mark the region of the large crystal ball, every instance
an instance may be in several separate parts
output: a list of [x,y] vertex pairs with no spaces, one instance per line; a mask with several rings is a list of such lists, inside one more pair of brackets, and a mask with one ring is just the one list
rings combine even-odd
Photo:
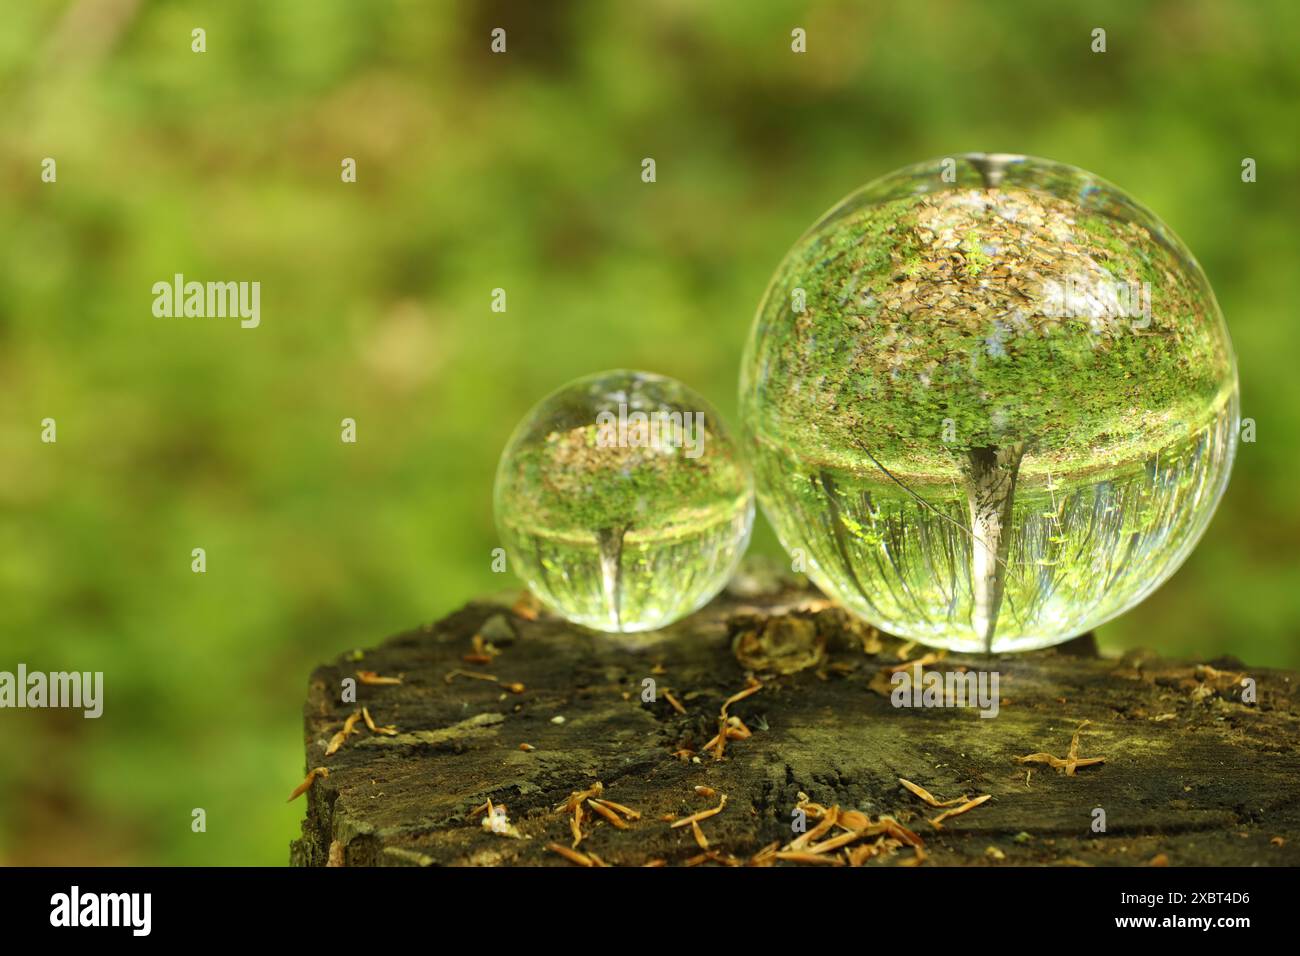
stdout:
[[1044,160],[1001,154],[969,154],[907,167],[865,186],[824,215],[784,257],[760,307],[742,366],[741,404],[761,504],[788,551],[823,590],[881,629],[942,648],[1012,652],[1052,645],[1088,630],[1138,603],[1174,572],[1200,538],[1227,483],[1238,429],[1237,373],[1229,336],[1207,279],[1187,248],[1156,216],[1116,187],[1082,170]]
[[542,400],[517,427],[500,458],[495,488],[495,520],[511,566],[543,603],[569,620],[605,632],[636,632],[660,628],[694,611],[715,596],[727,582],[747,546],[754,512],[751,474],[719,414],[699,395],[671,378],[620,369],[575,380]]

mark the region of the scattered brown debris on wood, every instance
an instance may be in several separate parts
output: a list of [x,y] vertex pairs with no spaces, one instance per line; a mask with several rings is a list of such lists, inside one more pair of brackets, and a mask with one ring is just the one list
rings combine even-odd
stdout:
[[727,794],[720,794],[720,801],[718,806],[710,809],[703,810],[686,817],[680,818],[671,823],[671,828],[680,828],[711,817],[721,812],[725,807],[727,803]]
[[[696,844],[703,850],[709,850],[710,844],[699,823],[720,813],[727,806],[727,794],[720,794],[718,806],[708,809],[680,818],[665,816],[663,821],[669,823],[671,830],[689,826]],[[716,792],[709,788],[695,787],[697,793],[707,790],[709,796]]]
[[531,592],[523,591],[510,609],[514,615],[529,621],[536,621],[541,611],[541,604]]
[[599,797],[603,792],[603,784],[600,780],[584,790],[572,792],[568,798],[557,805],[555,809],[565,812],[571,812],[581,806],[584,801],[591,797]]
[[891,674],[897,673],[914,668],[924,668],[941,660],[946,656],[946,650],[936,652],[929,652],[920,657],[913,660],[905,660],[897,664],[884,668],[885,672]]
[[317,779],[327,778],[329,775],[329,770],[325,767],[318,767],[311,770],[302,782],[294,790],[286,802],[291,802],[306,792]]
[[1207,664],[1200,664],[1195,669],[1195,676],[1200,680],[1227,681],[1230,686],[1240,683],[1245,675],[1240,672],[1224,671]]
[[736,615],[728,622],[729,630],[734,634],[732,648],[735,657],[745,669],[757,673],[788,676],[809,668],[822,666],[826,659],[826,638],[810,617],[800,615],[772,616],[766,614]]
[[[731,621],[738,613],[807,613],[774,611],[787,592],[745,606],[728,594],[652,642],[597,641],[546,610],[534,624],[509,612],[518,590],[499,601],[478,599],[414,636],[407,632],[356,661],[345,653],[312,673],[304,716],[305,773],[322,764],[331,770],[320,791],[304,790],[303,837],[294,851],[296,862],[322,866],[342,833],[349,865],[432,862],[436,865],[579,865],[546,849],[549,840],[570,848],[575,814],[581,854],[593,849],[609,863],[638,865],[650,858],[709,867],[731,865],[730,854],[757,865],[835,867],[776,855],[798,853],[858,866],[891,866],[918,858],[903,829],[920,834],[925,865],[1051,864],[1071,859],[1140,866],[1163,851],[1173,864],[1289,864],[1300,856],[1300,811],[1286,790],[1296,775],[1295,753],[1273,753],[1300,713],[1300,682],[1293,673],[1251,670],[1231,659],[1079,659],[1051,652],[1006,660],[1002,688],[1020,705],[987,724],[959,711],[896,710],[864,686],[881,668],[912,665],[930,650],[883,634],[874,657],[875,634],[838,626],[834,607],[812,618],[827,640],[829,682],[821,684],[813,667],[777,680],[753,673],[764,689],[728,706],[720,727],[723,700],[752,687],[732,651]],[[1081,786],[1096,805],[1132,798],[1144,809],[1140,839],[1122,828],[1104,839],[1068,824],[1080,805]],[[797,848],[789,814],[799,788],[835,812],[835,822]],[[1265,686],[1264,706],[1249,712],[1238,703],[1241,686],[1194,704],[1191,691],[1247,670]],[[466,813],[490,795],[509,804],[508,818],[531,840],[503,840]],[[403,685],[360,687],[356,702],[340,703],[339,681],[364,667]],[[322,756],[331,738],[363,704],[376,727],[393,723],[400,733],[381,736],[360,719],[334,755]],[[640,707],[640,681],[659,663],[657,681],[689,713],[681,715],[664,696],[647,711]],[[699,849],[691,823],[673,830],[668,823],[720,804],[720,791],[728,794],[727,808],[697,823],[710,848]],[[551,809],[571,793],[608,779],[605,789],[564,814]],[[488,665],[465,662],[476,633],[502,651]],[[982,667],[973,656],[950,654],[923,673]],[[993,798],[933,827],[925,821],[988,792]],[[1219,780],[1222,766],[1265,766],[1270,772]],[[499,677],[491,686],[468,677],[440,680],[452,668]],[[606,795],[642,812],[636,823],[609,805]],[[1235,810],[1243,801],[1269,813],[1245,820]],[[1151,759],[1186,743],[1188,760]],[[838,678],[837,662],[856,663],[855,676]],[[812,831],[824,818],[812,812],[797,830]],[[501,684],[522,681],[529,690],[516,698]],[[1011,798],[1028,812],[1017,823],[1006,801]],[[1002,863],[985,854],[990,842],[1006,852]],[[1022,828],[1039,833],[1026,844],[1012,837]],[[898,769],[931,798],[904,787]],[[1141,773],[1118,773],[1130,756]],[[595,806],[611,812],[628,826],[622,830]],[[880,815],[894,814],[898,831]]]
[[555,843],[547,843],[546,849],[557,854],[576,865],[587,867],[601,867],[606,865],[594,854],[586,854]]
[[399,732],[395,725],[380,726],[376,724],[366,706],[361,709],[353,712],[346,719],[341,729],[333,735],[326,748],[324,755],[328,757],[333,755],[339,750],[349,737],[361,733],[356,728],[357,723],[364,720],[366,726],[371,732],[387,736],[397,736]]
[[641,820],[641,813],[621,804],[604,798],[595,800],[595,802],[621,815],[628,820],[633,821]]
[[1105,757],[1079,758],[1078,753],[1079,739],[1082,729],[1090,724],[1089,720],[1083,720],[1073,734],[1067,758],[1063,759],[1048,753],[1041,752],[1014,758],[1015,762],[1022,764],[1033,763],[1043,763],[1063,772],[1068,776],[1074,776],[1077,768],[1104,763]]
[[463,655],[462,660],[468,663],[486,665],[490,664],[501,652],[491,643],[485,640],[481,633],[476,633],[472,636],[471,643],[472,649],[470,653]]
[[943,821],[955,816],[965,813],[991,799],[991,794],[985,794],[966,801],[960,805],[944,811],[934,818],[927,821],[937,830],[943,829]]
[[1215,696],[1226,697],[1232,690],[1240,688],[1246,676],[1243,672],[1220,670],[1208,664],[1202,664],[1195,667],[1194,676],[1197,682],[1192,688],[1191,695],[1194,702],[1201,703]]
[[970,798],[964,796],[945,801],[941,801],[924,788],[906,779],[900,777],[899,782],[903,787],[921,799],[930,806],[936,808],[943,808],[957,805]]
[[[826,807],[812,802],[801,792],[797,806],[809,818],[819,820],[816,825],[780,848],[773,844],[759,851],[751,860],[751,865],[764,866],[779,861],[814,864],[859,866],[876,856],[892,855],[904,845],[913,849],[913,856],[901,861],[899,865],[918,865],[926,859],[923,839],[889,815],[883,815],[876,821],[872,821],[869,815],[857,810],[841,811],[838,806]],[[869,842],[861,842],[871,837],[876,838]],[[843,831],[829,836],[836,829]]]
[[628,829],[628,825],[620,815],[599,801],[589,798],[586,801],[587,806],[611,823],[616,829]]
[[496,675],[459,669],[453,669],[445,674],[443,679],[446,684],[451,684],[457,678],[468,678],[480,681],[498,683],[503,689],[515,694],[523,694],[526,690],[525,684],[518,682],[502,682]]
[[712,751],[715,760],[722,760],[724,756],[726,740],[746,739],[752,735],[748,728],[737,718],[729,718],[727,711],[730,706],[754,694],[763,689],[763,683],[750,676],[746,688],[726,699],[721,706],[718,722],[718,734],[703,746],[705,751]]
[[367,707],[362,707],[362,715],[367,727],[372,732],[389,736],[396,736],[399,732],[395,725],[390,725],[380,726],[375,723]]
[[599,797],[603,792],[603,783],[599,781],[582,791],[575,791],[564,801],[557,805],[556,809],[564,813],[571,814],[570,821],[570,827],[573,838],[572,847],[576,848],[584,837],[581,827],[584,816],[584,802],[591,797]]
[[888,698],[892,696],[896,686],[893,678],[895,674],[915,669],[919,673],[923,673],[925,668],[942,660],[947,656],[947,651],[928,652],[920,657],[910,660],[906,659],[906,654],[911,651],[908,645],[898,651],[904,659],[896,664],[887,666],[877,671],[867,684],[868,689],[881,696]]
[[339,750],[348,737],[359,732],[355,728],[356,723],[362,718],[362,713],[358,710],[349,715],[346,719],[341,730],[332,737],[325,750],[325,756],[331,756]]
[[690,824],[693,836],[697,844],[701,849],[705,850],[709,849],[709,845],[708,841],[699,825],[698,819],[690,819]]
[[404,680],[400,677],[385,677],[380,675],[376,672],[368,670],[357,670],[356,675],[359,682],[366,685],[401,685]]
[[572,792],[568,798],[557,805],[555,809],[563,814],[568,814],[571,833],[573,837],[572,847],[576,849],[585,836],[582,829],[583,821],[588,818],[587,808],[618,829],[629,829],[627,821],[636,821],[642,818],[638,811],[617,802],[603,798],[604,787],[602,782],[598,781],[585,790]]
[[457,678],[461,677],[490,682],[499,682],[499,680],[495,675],[484,673],[467,671],[459,669],[453,669],[445,674],[443,679],[445,683],[450,684]]

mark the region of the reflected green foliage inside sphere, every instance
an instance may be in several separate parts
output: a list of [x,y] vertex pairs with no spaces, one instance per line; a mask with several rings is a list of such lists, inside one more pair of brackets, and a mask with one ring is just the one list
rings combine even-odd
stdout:
[[1231,344],[1208,282],[1188,250],[1155,216],[1113,186],[1076,168],[1024,157],[976,154],[909,167],[874,182],[839,204],[799,241],[782,262],[760,308],[742,368],[741,404],[761,502],[782,541],[825,591],[885,630],[939,647],[1017,651],[1058,643],[1126,610],[1174,572],[1202,534],[1227,481],[1237,437],[1237,379]]
[[548,607],[572,621],[606,632],[635,632],[663,627],[698,609],[722,589],[745,550],[752,524],[753,497],[751,477],[718,413],[698,395],[674,380],[647,373],[621,370],[602,373],[571,382],[539,403],[516,429],[501,457],[494,491],[497,524],[511,567]]

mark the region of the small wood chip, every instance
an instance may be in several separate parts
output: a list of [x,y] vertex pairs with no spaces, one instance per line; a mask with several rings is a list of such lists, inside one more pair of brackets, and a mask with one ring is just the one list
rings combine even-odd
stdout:
[[708,841],[699,825],[698,820],[691,818],[690,823],[692,833],[697,844],[702,849],[706,850],[710,847]]
[[494,675],[484,673],[467,671],[455,669],[444,675],[444,683],[451,684],[458,677],[462,677],[491,682],[498,682],[498,678]]
[[511,612],[515,615],[529,621],[537,620],[541,609],[540,602],[529,592],[525,591],[521,593],[519,597],[511,607]]
[[369,730],[375,733],[390,736],[395,736],[399,733],[395,725],[378,726],[373,719],[367,707],[363,707],[362,712],[365,722]]
[[864,836],[864,832],[852,830],[812,845],[807,846],[807,852],[816,854],[834,851],[856,841]]
[[593,867],[598,865],[596,861],[590,856],[555,843],[547,843],[546,849],[559,855],[574,864],[586,867]]
[[934,808],[941,808],[958,805],[968,798],[961,797],[946,801],[941,801],[923,787],[903,778],[899,778],[899,783],[906,789]]
[[584,801],[591,797],[600,797],[603,792],[603,783],[598,781],[585,790],[572,792],[568,798],[557,805],[555,809],[570,813],[576,808],[580,807]]
[[944,658],[945,652],[941,651],[928,653],[919,658],[912,660],[906,660],[898,664],[885,668],[885,672],[891,674],[896,673],[916,667],[923,668],[931,664],[936,663]]
[[839,806],[833,806],[824,812],[818,825],[802,834],[788,844],[784,849],[793,852],[801,852],[811,843],[817,841],[834,827],[838,819],[839,813]]
[[928,856],[925,850],[920,846],[913,846],[914,857],[900,861],[899,866],[918,866],[924,863]]
[[711,817],[719,813],[725,808],[727,801],[727,794],[720,794],[720,802],[717,807],[695,813],[687,817],[678,819],[670,824],[670,828],[678,828],[690,825],[695,822]]
[[880,821],[889,835],[903,843],[916,849],[923,848],[924,842],[920,836],[904,826],[892,817],[882,815]]
[[616,812],[621,814],[628,819],[634,821],[641,819],[641,814],[637,811],[618,803],[604,798],[594,800],[598,803]]
[[603,817],[618,829],[628,829],[628,824],[616,813],[602,803],[589,798],[586,802],[587,806]]
[[471,639],[472,651],[461,658],[468,663],[486,665],[492,663],[493,659],[501,653],[492,643],[486,641],[481,633],[475,633]]
[[1040,763],[1047,764],[1055,769],[1064,771],[1067,776],[1073,776],[1078,768],[1104,763],[1105,757],[1083,758],[1078,757],[1079,736],[1083,728],[1089,725],[1090,721],[1085,720],[1079,724],[1072,737],[1070,747],[1066,758],[1062,759],[1048,753],[1041,752],[1014,758],[1015,762],[1022,764],[1033,763]]
[[729,706],[742,700],[754,694],[763,689],[763,684],[757,680],[751,677],[746,688],[726,699],[722,706],[722,715],[725,719],[727,710]]
[[583,810],[580,804],[573,809],[570,821],[571,834],[573,835],[572,847],[576,848],[584,837],[581,828],[583,816]]
[[559,811],[572,814],[570,821],[571,832],[574,838],[572,845],[575,849],[583,838],[581,826],[584,815],[583,807],[585,801],[592,797],[599,797],[603,792],[603,782],[597,781],[590,787],[582,791],[572,792],[568,798],[555,807]]
[[662,693],[668,702],[679,714],[686,715],[687,711],[685,708],[669,690],[665,689]]
[[358,670],[356,673],[357,678],[362,684],[371,685],[400,685],[404,681],[399,677],[384,677],[373,671],[365,670]]
[[961,805],[945,811],[934,818],[928,821],[936,830],[943,829],[942,822],[950,818],[965,813],[991,799],[992,794],[986,794],[966,801]]
[[862,844],[849,851],[848,860],[850,866],[855,867],[861,866],[864,862],[884,851],[880,840]]
[[355,728],[356,723],[362,719],[362,711],[354,711],[345,721],[342,729],[332,737],[325,751],[325,756],[331,756],[338,751],[348,737],[359,732]]
[[291,802],[307,791],[317,779],[327,778],[329,775],[329,770],[325,767],[318,767],[311,770],[305,778],[291,794],[286,802]]
[[518,749],[525,752],[531,752],[536,750],[537,748],[531,744],[524,742],[526,743],[520,743]]

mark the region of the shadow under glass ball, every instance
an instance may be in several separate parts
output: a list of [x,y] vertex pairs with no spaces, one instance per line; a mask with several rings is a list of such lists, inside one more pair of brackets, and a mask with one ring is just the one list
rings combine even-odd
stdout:
[[664,627],[703,606],[724,587],[748,544],[754,509],[751,477],[738,448],[716,411],[697,394],[672,379],[643,372],[616,370],[585,377],[565,385],[535,406],[512,434],[499,463],[494,494],[497,527],[511,566],[543,603],[572,622],[606,632],[638,632]]
[[1136,604],[1176,570],[1201,536],[1227,483],[1238,434],[1237,374],[1231,344],[1210,284],[1187,248],[1157,217],[1113,185],[1074,167],[1022,156],[973,154],[910,166],[863,187],[829,212],[786,254],[759,309],[742,366],[741,410],[761,504],[785,547],[807,555],[808,574],[825,592],[884,630],[931,645],[966,651],[1024,650],[1056,644],[1090,629]]

